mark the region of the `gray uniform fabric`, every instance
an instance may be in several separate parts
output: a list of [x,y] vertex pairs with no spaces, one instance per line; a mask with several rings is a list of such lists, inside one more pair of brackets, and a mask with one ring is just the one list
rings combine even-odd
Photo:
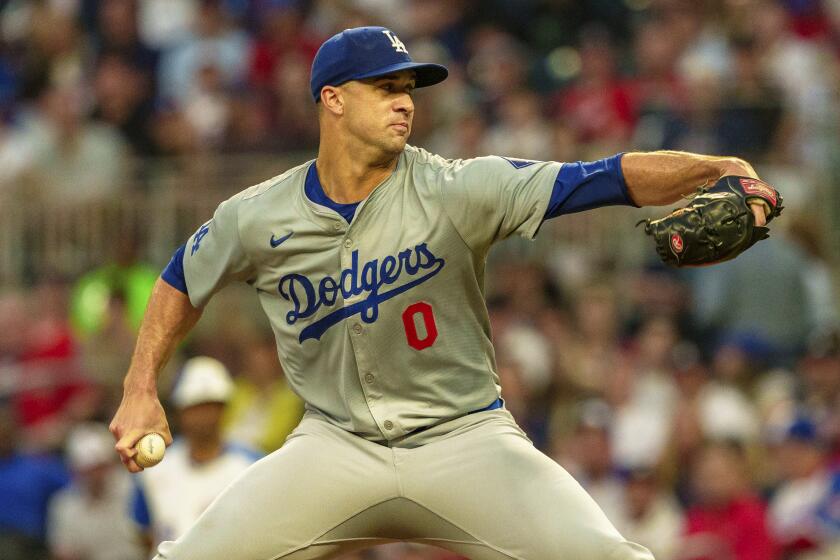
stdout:
[[505,409],[478,411],[498,399],[500,391],[483,291],[485,262],[491,244],[514,234],[532,239],[542,223],[561,164],[490,157],[453,161],[407,146],[393,173],[360,204],[350,225],[334,211],[313,203],[303,192],[311,161],[222,202],[214,216],[187,242],[183,264],[190,300],[200,307],[222,286],[237,279],[253,285],[275,332],[279,355],[289,382],[306,403],[308,413],[284,446],[245,471],[208,509],[186,535],[160,546],[157,560],[301,560],[334,558],[346,552],[395,539],[439,545],[476,560],[652,560],[649,551],[622,538],[596,504],[562,467],[535,449]]
[[256,463],[213,503],[184,538],[160,545],[158,560],[305,560],[335,558],[347,552],[398,539],[442,547],[477,560],[652,560],[648,550],[621,537],[592,499],[565,470],[534,448],[505,409],[470,414],[435,426],[421,436],[410,436],[403,447],[390,447],[367,441],[337,427],[316,413],[309,412],[282,448]]
[[[394,173],[359,206],[351,225],[333,211],[312,202],[304,195],[304,179],[312,161],[247,190],[222,203],[211,220],[187,244],[184,260],[185,277],[192,304],[200,307],[219,289],[233,280],[246,280],[254,285],[276,335],[279,353],[289,383],[311,409],[317,410],[338,426],[372,441],[391,441],[416,430],[490,405],[500,394],[483,293],[484,262],[491,243],[515,233],[531,239],[541,224],[560,164],[539,162],[519,168],[497,156],[455,162],[407,146]],[[433,344],[420,350],[408,344],[412,324],[421,343],[428,342],[431,327],[438,331]],[[403,318],[409,305],[422,302],[425,306]]]

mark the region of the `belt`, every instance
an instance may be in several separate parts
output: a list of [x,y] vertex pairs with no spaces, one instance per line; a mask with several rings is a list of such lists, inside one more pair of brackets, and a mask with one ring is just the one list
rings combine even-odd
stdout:
[[504,405],[502,398],[499,397],[489,405],[483,408],[472,411],[466,414],[471,414],[479,412],[487,411],[496,409],[500,408]]
[[[467,413],[464,415],[468,415],[480,412],[492,410],[500,408],[504,405],[503,398],[499,397],[489,405],[480,409],[474,410]],[[432,424],[432,425],[424,427],[419,428],[407,433],[406,435],[414,435],[422,432],[439,424]],[[453,420],[452,418],[443,421]]]

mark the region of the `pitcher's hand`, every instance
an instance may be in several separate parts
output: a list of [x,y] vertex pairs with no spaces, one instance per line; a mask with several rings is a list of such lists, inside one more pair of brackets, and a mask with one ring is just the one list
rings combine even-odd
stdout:
[[143,470],[133,459],[136,454],[135,445],[144,435],[154,432],[162,435],[167,446],[172,443],[172,439],[164,411],[156,394],[151,392],[133,391],[125,390],[121,403],[109,427],[117,442],[115,447],[125,468],[134,474]]

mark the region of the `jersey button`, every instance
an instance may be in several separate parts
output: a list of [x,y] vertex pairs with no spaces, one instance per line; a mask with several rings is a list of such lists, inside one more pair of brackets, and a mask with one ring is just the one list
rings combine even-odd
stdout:
[[344,242],[344,247],[348,249],[352,247],[352,240],[350,239],[346,239]]
[[366,383],[371,384],[374,382],[375,378],[373,374],[370,373],[366,373],[364,377]]
[[335,222],[334,224],[334,228],[336,231],[340,231],[342,228],[341,224],[339,222]]
[[352,326],[352,330],[357,334],[361,334],[363,329],[362,325],[358,323],[356,323]]
[[393,429],[394,426],[392,421],[388,420],[386,420],[383,425],[386,430],[390,430]]

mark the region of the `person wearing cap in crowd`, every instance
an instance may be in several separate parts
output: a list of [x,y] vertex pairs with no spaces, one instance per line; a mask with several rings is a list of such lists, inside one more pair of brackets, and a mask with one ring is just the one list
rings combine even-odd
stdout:
[[139,526],[146,546],[151,547],[164,540],[176,538],[185,532],[226,486],[260,457],[256,452],[240,444],[225,441],[222,435],[222,417],[233,390],[233,382],[226,367],[216,359],[201,356],[190,359],[184,365],[171,394],[171,401],[177,411],[180,435],[168,450],[164,461],[140,475],[132,501],[132,513],[134,520]]
[[666,490],[660,476],[652,465],[636,465],[620,469],[625,483],[624,514],[620,520],[616,522],[617,527],[625,537],[646,547],[653,553],[656,560],[673,560],[678,558],[680,538],[684,522],[683,513],[673,495]]
[[144,558],[144,551],[133,529],[129,510],[132,488],[130,477],[120,468],[114,456],[112,439],[105,425],[94,423],[84,423],[75,427],[69,436],[66,445],[66,458],[73,475],[73,482],[54,496],[49,504],[47,530],[47,540],[53,560],[140,560]]
[[818,434],[825,444],[829,462],[840,469],[840,326],[834,328],[821,330],[812,334],[809,340],[807,352],[799,365],[801,384],[799,399],[801,406],[807,409],[816,425]]
[[796,559],[829,557],[820,555],[832,550],[836,554],[840,549],[840,470],[831,467],[828,463],[825,443],[820,437],[817,426],[809,416],[800,414],[791,421],[781,434],[775,435],[775,461],[781,480],[769,505],[769,524],[775,539],[783,551],[785,558]]
[[[515,234],[532,239],[546,219],[608,205],[665,205],[726,175],[758,177],[745,160],[673,152],[619,154],[594,162],[541,162],[498,156],[452,161],[407,144],[415,120],[413,90],[443,81],[449,72],[441,64],[413,62],[404,43],[389,28],[360,26],[334,35],[320,47],[312,65],[310,87],[320,129],[318,157],[228,198],[174,255],[153,292],[124,385],[124,397],[111,425],[123,463],[131,472],[140,472],[133,446],[145,432],[158,430],[168,439],[168,426],[155,389],[159,372],[183,336],[196,324],[206,303],[225,285],[238,280],[254,286],[272,327],[287,380],[307,405],[304,417],[285,445],[237,479],[181,539],[160,544],[157,558],[178,560],[327,559],[389,538],[433,543],[476,560],[502,559],[651,560],[648,550],[623,538],[577,481],[533,445],[503,405],[484,295],[485,262],[491,245]],[[766,210],[753,206],[757,226],[766,224]]]
[[600,399],[589,399],[581,404],[574,436],[574,450],[569,462],[563,461],[564,466],[570,471],[613,523],[617,525],[623,524],[626,506],[623,482],[615,465],[612,432],[615,419],[614,412],[606,402]]

